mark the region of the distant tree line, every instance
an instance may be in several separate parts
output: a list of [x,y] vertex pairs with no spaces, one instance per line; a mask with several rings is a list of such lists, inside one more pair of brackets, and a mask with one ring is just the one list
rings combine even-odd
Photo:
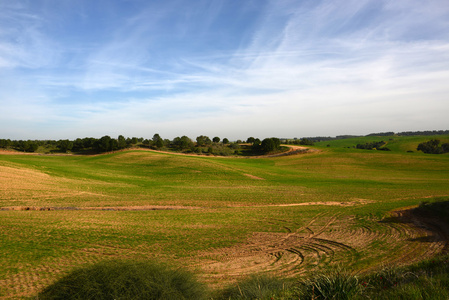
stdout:
[[134,137],[125,139],[122,135],[115,139],[107,135],[98,139],[90,137],[82,138],[78,138],[72,141],[67,139],[55,141],[56,140],[20,140],[0,139],[0,148],[4,149],[9,148],[20,151],[29,152],[34,152],[41,146],[49,148],[56,149],[60,152],[66,152],[70,151],[79,152],[89,151],[94,152],[105,152],[123,149],[131,146],[143,141],[143,138],[138,138]]
[[439,154],[448,153],[449,151],[449,143],[445,143],[440,145],[440,140],[436,139],[432,139],[432,140],[425,142],[419,144],[417,148],[418,151],[421,151],[425,153],[432,154]]
[[28,152],[35,152],[38,148],[39,146],[44,144],[45,142],[46,141],[32,140],[16,140],[4,139],[0,139],[0,148],[6,149],[7,148],[13,148],[19,151]]
[[71,151],[80,152],[96,152],[100,153],[120,150],[131,147],[143,142],[145,140],[142,138],[133,137],[131,138],[126,138],[122,135],[119,135],[118,138],[111,138],[108,134],[98,139],[90,137],[82,138],[78,138],[74,141],[66,140],[58,140],[57,147],[63,152]]
[[393,136],[396,134],[393,132],[382,132],[378,133],[373,133],[366,135],[367,137],[374,136]]
[[320,136],[316,137],[307,137],[302,139],[306,139],[314,143],[324,141],[328,141],[338,139],[335,137],[325,137]]
[[[429,131],[431,130],[427,131],[415,131],[397,132],[399,133],[391,132],[387,132],[371,133],[365,136],[369,137],[374,136],[422,136],[443,135],[447,135],[449,134],[449,130],[437,130]],[[304,138],[316,143],[316,142],[327,141],[345,139],[352,138],[363,137],[363,135],[338,135],[340,136],[332,137],[324,137],[320,136],[314,137],[308,137]]]
[[314,145],[314,141],[308,138],[304,138],[300,139],[294,138],[293,140],[289,139],[284,139],[283,138],[282,143],[286,144],[297,145]]
[[423,136],[440,135],[447,135],[449,134],[449,130],[434,130],[432,131],[410,131],[397,133],[398,136],[414,136],[419,135]]
[[[93,137],[79,138],[72,140],[65,139],[61,140],[20,140],[0,139],[0,148],[7,149],[14,149],[18,151],[29,152],[35,152],[41,147],[45,147],[39,152],[60,152],[64,153],[68,152],[85,153],[100,153],[120,150],[133,147],[144,147],[154,149],[163,149],[186,152],[199,153],[197,154],[205,153],[215,155],[231,155],[235,154],[240,155],[244,152],[249,155],[253,154],[256,155],[277,152],[281,151],[281,143],[285,144],[302,145],[314,145],[315,142],[361,137],[354,135],[341,135],[334,137],[313,137],[288,139],[268,138],[261,140],[250,136],[246,141],[249,145],[244,145],[241,139],[231,143],[226,137],[222,139],[217,136],[211,138],[202,134],[193,140],[186,136],[177,137],[172,140],[164,139],[156,132],[151,139],[147,139],[134,137],[130,138],[125,138],[122,134],[115,138],[106,135],[98,139]],[[448,152],[448,143],[440,145],[438,140],[432,140],[418,145],[418,150],[428,153],[444,153]],[[436,135],[449,134],[449,130],[435,130],[433,131],[415,131],[403,132],[395,134],[404,136],[413,135]],[[355,148],[362,149],[373,149],[390,151],[386,146],[384,141],[359,144]],[[378,133],[372,133],[366,136],[390,136],[395,135],[394,132],[382,132]]]
[[379,141],[381,142],[370,142],[363,144],[357,144],[356,147],[358,149],[373,150],[373,149],[386,151],[390,151],[390,149],[386,147],[382,147],[387,143],[383,141]]
[[395,132],[385,132],[375,133],[371,133],[365,136],[395,136],[393,135],[400,136],[424,136],[441,135],[445,135],[449,134],[449,130],[435,130],[431,131],[430,130],[426,131],[410,131],[394,133]]
[[449,130],[430,130],[426,131],[409,131],[394,133],[396,132],[389,132],[371,133],[365,136],[395,136],[393,135],[400,136],[423,136],[442,135],[447,135],[449,134]]
[[126,138],[120,134],[117,138],[113,138],[108,135],[98,138],[89,137],[72,140],[65,139],[56,141],[54,140],[18,140],[0,139],[0,148],[7,149],[7,148],[26,152],[36,152],[40,146],[45,147],[44,152],[60,152],[65,153],[69,152],[82,153],[101,153],[115,151],[133,147],[144,147],[154,149],[160,149],[164,148],[169,150],[186,152],[205,153],[216,155],[226,155],[239,154],[241,146],[239,144],[243,141],[230,142],[228,138],[221,138],[216,136],[211,139],[207,136],[203,135],[197,137],[195,142],[186,136],[177,137],[172,140],[164,139],[157,132],[152,139],[136,138],[138,137]]
[[302,140],[306,140],[311,142],[314,143],[325,141],[338,140],[343,139],[347,139],[352,138],[363,137],[360,135],[339,135],[335,137],[329,137],[331,136],[325,137],[321,136],[313,137],[307,137],[300,139]]

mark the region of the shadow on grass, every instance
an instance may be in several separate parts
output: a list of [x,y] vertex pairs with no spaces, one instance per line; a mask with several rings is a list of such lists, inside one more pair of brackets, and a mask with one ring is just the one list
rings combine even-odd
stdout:
[[413,241],[425,243],[440,242],[445,242],[445,245],[442,251],[444,253],[449,252],[449,197],[440,197],[434,199],[431,201],[422,202],[418,207],[403,211],[398,211],[396,215],[385,218],[378,222],[382,223],[411,224],[426,229],[430,234],[426,236],[407,239]]
[[134,261],[106,261],[97,264],[77,269],[67,275],[46,288],[38,294],[38,299],[206,299],[207,293],[205,286],[195,279],[194,274],[177,269],[173,269],[161,264],[145,261],[138,262]]

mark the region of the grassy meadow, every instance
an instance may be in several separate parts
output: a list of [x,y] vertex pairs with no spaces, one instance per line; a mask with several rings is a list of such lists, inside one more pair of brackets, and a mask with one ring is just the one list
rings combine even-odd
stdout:
[[[417,145],[432,138],[448,142],[449,136],[427,137],[368,137],[321,142],[311,148],[317,150],[306,154],[266,158],[253,158],[189,156],[142,150],[131,150],[95,156],[59,155],[0,155],[0,298],[32,297],[43,288],[77,267],[112,259],[155,260],[194,271],[209,286],[218,287],[256,273],[293,277],[306,276],[309,272],[340,265],[354,272],[364,273],[386,265],[408,264],[438,254],[447,248],[447,241],[441,238],[444,232],[435,232],[413,225],[415,220],[399,211],[417,205],[424,201],[449,200],[449,154],[433,155],[416,152]],[[392,151],[361,150],[352,148],[355,144],[383,140]]]

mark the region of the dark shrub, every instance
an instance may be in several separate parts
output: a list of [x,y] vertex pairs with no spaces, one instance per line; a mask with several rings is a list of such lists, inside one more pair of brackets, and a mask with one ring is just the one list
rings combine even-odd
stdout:
[[38,294],[38,299],[155,299],[205,299],[206,295],[204,286],[194,279],[193,275],[178,269],[174,270],[162,265],[149,262],[115,261],[108,261],[75,270],[69,274],[46,288]]

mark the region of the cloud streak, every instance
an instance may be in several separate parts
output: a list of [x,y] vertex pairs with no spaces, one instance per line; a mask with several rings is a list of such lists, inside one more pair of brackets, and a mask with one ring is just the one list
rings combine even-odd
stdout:
[[[264,137],[273,135],[282,137],[348,134],[365,134],[375,131],[445,129],[444,113],[449,108],[447,100],[449,73],[449,6],[443,1],[430,1],[426,4],[419,1],[291,1],[249,1],[241,6],[224,1],[208,2],[171,1],[163,5],[156,2],[135,2],[133,7],[110,6],[101,14],[86,1],[74,14],[70,7],[57,7],[60,11],[37,5],[29,8],[25,5],[13,6],[0,2],[0,94],[0,104],[10,113],[1,123],[3,136],[13,138],[73,138],[81,136],[100,136],[108,133],[149,136],[156,131],[170,138],[179,135],[222,134],[230,138],[245,138],[249,135]],[[41,133],[24,134],[30,126],[39,129],[42,124]],[[74,20],[83,23],[84,32],[73,24]],[[20,124],[25,120],[28,127]]]

